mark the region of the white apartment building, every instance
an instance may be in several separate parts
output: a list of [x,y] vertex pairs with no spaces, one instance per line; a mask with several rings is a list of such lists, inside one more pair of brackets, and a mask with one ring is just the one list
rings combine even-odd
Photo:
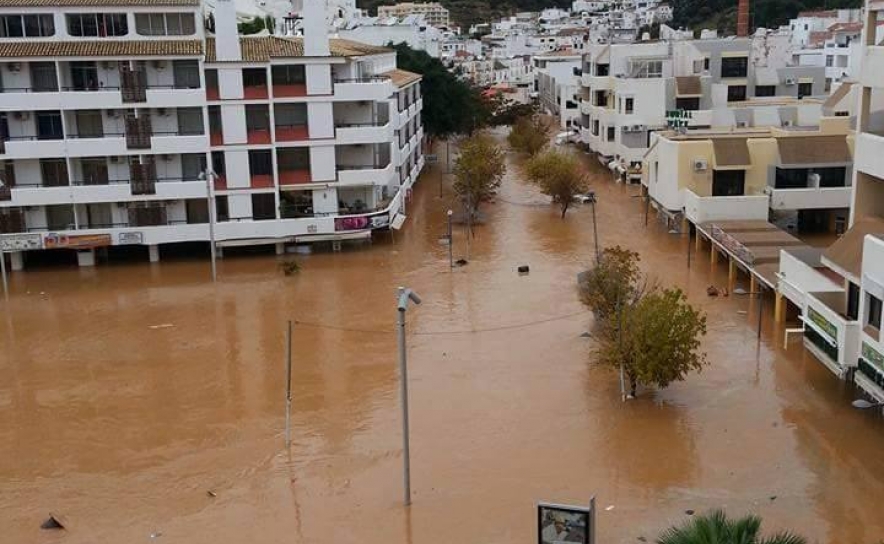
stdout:
[[810,43],[794,53],[798,65],[806,66],[821,66],[825,68],[827,90],[834,90],[841,82],[854,80],[858,77],[863,49],[861,41],[861,35],[863,27],[862,22],[839,22],[832,25],[824,32],[815,33]]
[[579,94],[580,82],[579,73],[582,62],[582,55],[572,50],[564,50],[535,56],[533,60],[534,66],[535,90],[538,94],[541,109],[547,113],[558,118],[561,128],[570,127],[579,116]]
[[791,66],[787,36],[760,33],[755,38],[655,41],[626,44],[593,44],[588,47],[582,70],[581,116],[582,140],[606,164],[613,162],[639,170],[650,145],[650,134],[669,125],[668,112],[686,112],[682,118],[690,128],[763,126],[768,122],[782,127],[797,124],[815,124],[820,115],[821,101],[783,104],[776,101],[786,98],[797,99],[824,94],[824,68]]
[[[407,192],[423,167],[420,76],[396,69],[395,52],[346,40],[328,40],[325,24],[306,24],[306,37],[236,36],[236,12],[232,2],[219,2],[214,12],[215,37],[205,35],[202,10],[198,0],[53,0],[51,7],[40,1],[0,0],[0,13],[7,35],[0,39],[0,71],[4,92],[0,94],[0,180],[0,241],[11,254],[13,268],[22,268],[25,251],[62,248],[77,250],[80,265],[94,265],[96,249],[122,245],[147,245],[151,260],[159,259],[161,245],[183,242],[209,242],[212,231],[218,246],[275,244],[281,252],[285,243],[340,240],[369,237],[373,228],[399,227],[404,219]],[[325,18],[319,2],[311,2],[304,15],[308,22]]]
[[443,31],[436,27],[429,25],[422,15],[413,15],[402,18],[385,19],[378,17],[368,17],[353,19],[338,29],[334,35],[341,38],[378,46],[385,46],[390,43],[396,44],[405,43],[413,49],[424,51],[432,57],[439,59],[442,55]]
[[388,18],[392,17],[401,18],[411,15],[421,15],[426,19],[428,23],[434,26],[448,28],[450,27],[450,15],[449,10],[437,2],[418,3],[408,2],[404,2],[389,6],[378,6],[378,16],[382,18]]

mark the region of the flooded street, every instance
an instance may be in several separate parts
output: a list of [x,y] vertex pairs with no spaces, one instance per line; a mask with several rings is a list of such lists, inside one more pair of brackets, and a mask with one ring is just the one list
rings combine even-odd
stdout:
[[[681,286],[709,315],[709,369],[683,382],[622,405],[615,373],[591,364],[592,339],[581,338],[593,320],[576,298],[575,276],[593,260],[591,208],[577,206],[563,222],[546,198],[524,182],[512,163],[497,203],[487,206],[488,222],[477,229],[468,266],[449,272],[447,247],[441,245],[451,193],[439,198],[439,171],[428,171],[417,186],[404,232],[376,237],[374,246],[298,257],[303,270],[295,277],[281,275],[276,256],[231,256],[219,263],[219,283],[211,284],[208,260],[113,263],[93,269],[37,268],[13,276],[10,304],[0,304],[0,543],[184,542],[190,543],[534,543],[536,501],[584,504],[595,494],[600,505],[598,543],[649,541],[691,511],[724,506],[732,515],[753,511],[764,517],[766,530],[791,527],[815,542],[872,544],[884,538],[884,420],[849,407],[854,394],[792,339],[787,350],[768,310],[761,344],[756,343],[756,302],[742,298],[709,298],[704,291],[709,284],[727,285],[727,263],[711,268],[707,245],[687,269],[687,237],[669,234],[653,217],[646,228],[638,188],[612,184],[609,172],[594,167],[601,245],[622,244],[640,252],[643,268],[664,283]],[[402,507],[401,432],[395,333],[395,287],[413,287],[425,303],[408,311],[413,506]],[[293,446],[284,450],[285,320],[294,318]],[[50,511],[63,516],[69,530],[55,533],[38,529]],[[465,234],[456,227],[454,256],[466,256]],[[516,267],[529,264],[531,275],[519,276]]]

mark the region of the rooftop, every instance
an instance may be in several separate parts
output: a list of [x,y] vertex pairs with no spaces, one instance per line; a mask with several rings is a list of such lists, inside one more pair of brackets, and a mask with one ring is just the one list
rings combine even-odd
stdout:
[[[243,61],[250,62],[267,62],[272,58],[291,58],[304,57],[303,38],[268,36],[241,36],[240,41]],[[330,39],[330,45],[331,55],[337,57],[353,57],[392,52],[392,50],[384,47],[375,46],[349,40],[339,39]],[[218,62],[215,47],[215,38],[206,38],[206,63]]]
[[87,41],[19,41],[0,43],[0,58],[55,57],[154,57],[177,56],[199,56],[203,54],[202,42],[198,40],[89,40]]
[[130,6],[191,6],[195,7],[200,6],[201,0],[0,0],[0,8],[9,7],[20,7],[24,8],[31,7],[107,7]]

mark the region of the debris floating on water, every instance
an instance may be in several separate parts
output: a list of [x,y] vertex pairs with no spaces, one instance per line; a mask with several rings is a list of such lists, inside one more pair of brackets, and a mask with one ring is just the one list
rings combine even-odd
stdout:
[[210,490],[209,490],[206,493],[208,497],[215,498],[217,497],[217,495],[214,491]]
[[518,267],[518,273],[521,275],[525,275],[529,274],[530,270],[529,266],[527,265],[522,265]]
[[685,514],[689,516],[693,516],[695,512],[693,509],[689,509],[685,511]]
[[580,335],[581,338],[591,338],[591,334],[589,332],[585,332]]
[[58,518],[54,515],[50,513],[48,518],[40,525],[41,529],[52,530],[60,530],[65,529],[64,524],[60,522]]
[[161,329],[170,328],[174,327],[174,324],[168,323],[164,323],[166,324],[162,324],[149,326],[149,329],[153,330],[157,330]]
[[604,511],[612,511],[615,507],[614,505],[610,505],[604,509],[606,510]]

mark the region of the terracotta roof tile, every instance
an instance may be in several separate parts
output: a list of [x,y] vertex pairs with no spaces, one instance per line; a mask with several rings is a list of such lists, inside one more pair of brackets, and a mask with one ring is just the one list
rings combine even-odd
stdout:
[[135,57],[198,56],[202,55],[202,42],[198,40],[128,40],[124,41],[110,40],[91,40],[89,41],[23,41],[0,43],[0,58],[51,57]]
[[413,73],[405,70],[398,69],[392,70],[382,74],[389,77],[394,85],[399,88],[403,88],[408,86],[415,82],[419,81],[423,76],[419,74]]
[[200,0],[0,0],[0,8],[17,7],[27,8],[34,7],[95,7],[140,6],[200,6]]
[[[241,36],[240,40],[243,62],[267,62],[272,58],[295,58],[304,56],[303,38],[269,36]],[[330,48],[332,56],[341,57],[354,57],[375,54],[392,52],[391,49],[361,43],[349,40],[330,39]],[[216,55],[215,38],[206,38],[206,63],[218,62]]]

